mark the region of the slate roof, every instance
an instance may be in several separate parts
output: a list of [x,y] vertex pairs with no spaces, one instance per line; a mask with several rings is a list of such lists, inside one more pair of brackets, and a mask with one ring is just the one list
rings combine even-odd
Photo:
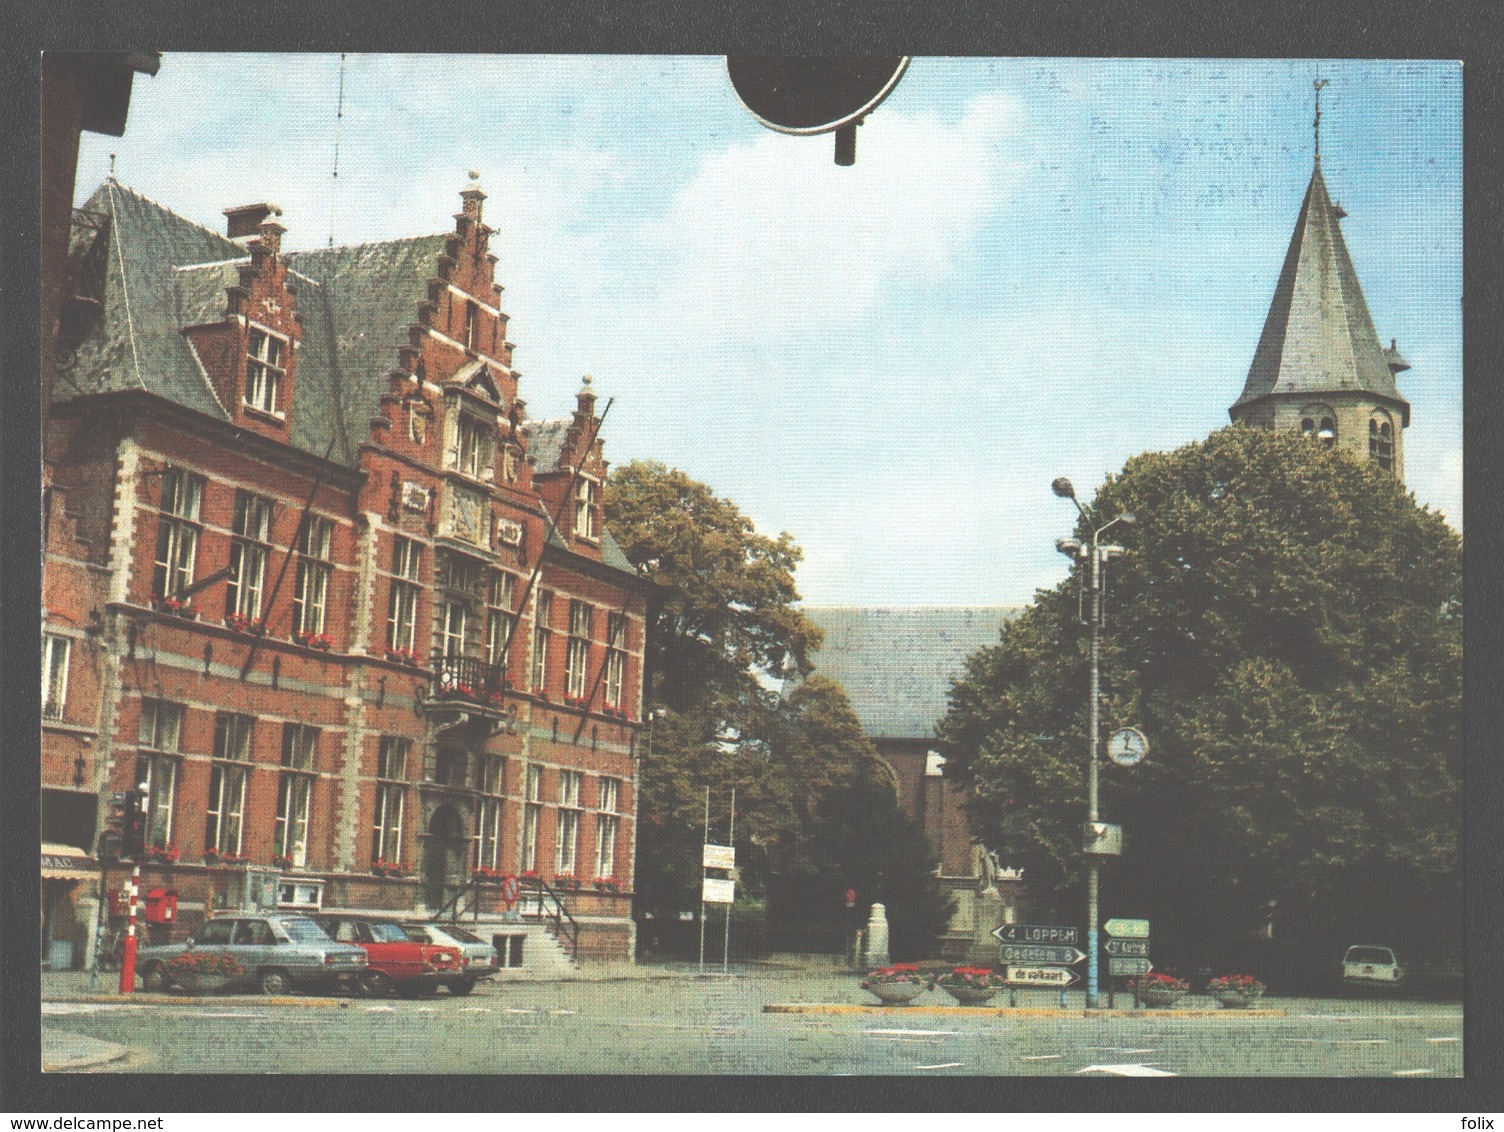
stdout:
[[[245,247],[173,213],[115,181],[106,181],[81,210],[109,220],[102,317],[70,363],[60,367],[55,391],[59,401],[90,393],[142,389],[224,421],[228,418],[181,328],[223,319],[226,303],[224,289],[238,280],[237,266],[249,261]],[[290,438],[293,446],[353,467],[372,415],[432,277],[449,232],[395,241],[286,253],[304,333],[299,351],[296,399]],[[91,235],[86,231],[74,233],[75,251]]]
[[951,681],[962,674],[966,658],[983,647],[998,643],[1004,623],[1022,612],[1022,606],[944,607],[862,607],[806,606],[801,610],[826,633],[823,645],[814,657],[815,673],[834,679],[844,687],[865,732],[874,739],[931,739],[936,724],[946,710]]
[[1338,223],[1345,213],[1331,201],[1318,159],[1307,190],[1248,376],[1234,409],[1274,393],[1318,394],[1341,391],[1363,392],[1394,401],[1402,407],[1408,424],[1408,407],[1396,388],[1394,370],[1408,367],[1395,351],[1381,346]]
[[528,456],[533,460],[536,474],[547,474],[561,470],[560,463],[567,432],[572,423],[572,419],[567,419],[527,422]]

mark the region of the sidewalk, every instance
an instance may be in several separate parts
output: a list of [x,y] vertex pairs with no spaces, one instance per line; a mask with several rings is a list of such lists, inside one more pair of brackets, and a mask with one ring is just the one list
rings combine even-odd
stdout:
[[66,1031],[46,1029],[41,1029],[41,1068],[43,1072],[76,1072],[97,1069],[125,1058],[129,1052],[126,1047]]

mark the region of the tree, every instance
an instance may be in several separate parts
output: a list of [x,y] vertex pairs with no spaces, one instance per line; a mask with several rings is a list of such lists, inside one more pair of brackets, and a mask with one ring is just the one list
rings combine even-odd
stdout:
[[[1095,525],[1132,511],[1138,524],[1113,528],[1129,554],[1112,561],[1103,662],[1104,728],[1137,725],[1149,735],[1152,755],[1136,769],[1101,766],[1102,818],[1125,825],[1125,856],[1106,865],[1103,914],[1148,912],[1192,938],[1204,927],[1244,937],[1273,920],[1286,932],[1339,933],[1398,893],[1453,902],[1460,896],[1461,664],[1461,541],[1439,515],[1417,505],[1398,482],[1371,465],[1290,434],[1234,426],[1172,453],[1138,455],[1104,485],[1089,511]],[[1087,634],[1077,621],[1079,577],[1037,598],[996,645],[970,658],[940,729],[953,768],[975,787],[974,829],[1028,872],[1032,890],[1073,889],[1080,881],[1079,825],[1085,813]],[[1308,922],[1325,906],[1325,928]]]
[[[653,675],[649,703],[670,709],[655,719],[639,778],[638,907],[659,916],[698,906],[706,789],[710,789],[713,827],[723,832],[726,807],[735,790],[739,890],[763,895],[772,875],[817,877],[839,887],[816,903],[844,911],[840,893],[860,881],[864,899],[891,892],[895,923],[901,918],[917,943],[942,931],[949,910],[934,884],[923,836],[900,814],[894,790],[839,685],[808,673],[822,634],[798,609],[794,573],[802,552],[786,532],[773,539],[760,534],[736,507],[684,473],[653,462],[638,462],[613,470],[607,498],[607,524],[637,570],[661,586],[646,646]],[[779,691],[787,682],[797,684],[786,698]]]

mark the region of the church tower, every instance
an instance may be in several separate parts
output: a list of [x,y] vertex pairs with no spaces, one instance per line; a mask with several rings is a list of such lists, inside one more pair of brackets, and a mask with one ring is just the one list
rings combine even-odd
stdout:
[[1396,374],[1411,367],[1399,354],[1393,339],[1387,349],[1379,341],[1339,226],[1346,213],[1331,199],[1323,177],[1320,150],[1320,92],[1327,80],[1316,81],[1314,168],[1243,392],[1228,411],[1234,422],[1279,429],[1298,429],[1320,444],[1341,447],[1403,479],[1403,430],[1409,424],[1409,405],[1397,391]]

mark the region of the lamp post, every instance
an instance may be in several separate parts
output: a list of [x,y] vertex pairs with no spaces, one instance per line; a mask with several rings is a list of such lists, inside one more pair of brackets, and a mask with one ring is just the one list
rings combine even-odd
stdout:
[[[1117,523],[1133,524],[1137,519],[1130,513],[1123,513],[1094,529],[1089,547],[1074,538],[1057,539],[1057,550],[1079,560],[1089,558],[1088,586],[1091,597],[1090,626],[1090,682],[1088,756],[1088,806],[1087,829],[1098,822],[1100,735],[1100,644],[1102,624],[1102,566],[1107,558],[1125,553],[1124,548],[1101,543],[1101,535]],[[1100,857],[1087,851],[1087,933],[1088,955],[1087,1008],[1097,1008],[1099,1000],[1098,922]],[[1076,497],[1073,486],[1067,477],[1059,477],[1052,482],[1052,489],[1057,496],[1070,499],[1089,525],[1094,521]]]

